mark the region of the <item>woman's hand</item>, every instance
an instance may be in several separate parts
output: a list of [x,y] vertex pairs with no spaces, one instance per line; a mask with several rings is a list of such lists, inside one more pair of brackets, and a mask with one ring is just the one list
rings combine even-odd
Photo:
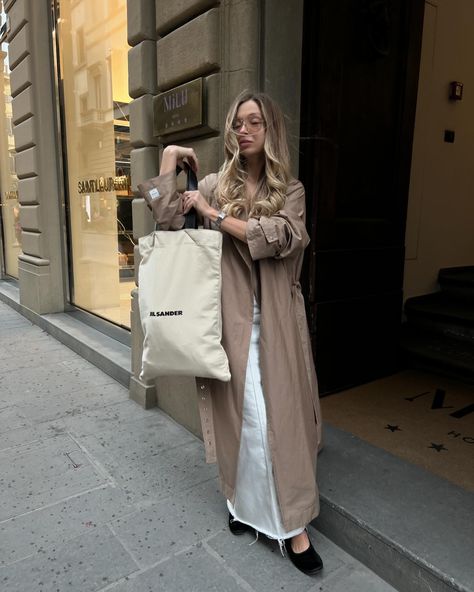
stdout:
[[204,217],[208,217],[212,209],[204,198],[199,191],[184,191],[182,195],[183,203],[183,213],[186,214],[188,213],[190,209],[194,207],[199,214]]
[[169,145],[164,149],[161,161],[160,174],[164,174],[175,170],[178,164],[182,169],[184,159],[190,166],[193,171],[197,173],[199,164],[198,159],[193,149],[176,145]]

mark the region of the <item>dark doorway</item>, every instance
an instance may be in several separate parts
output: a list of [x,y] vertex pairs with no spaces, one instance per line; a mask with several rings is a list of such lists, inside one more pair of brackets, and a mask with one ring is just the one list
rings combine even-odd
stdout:
[[398,336],[401,323],[405,228],[423,21],[424,0],[306,0],[304,20],[300,176],[307,190],[307,221],[312,241],[306,257],[303,281],[314,354],[321,394],[327,394],[395,372],[398,368]]

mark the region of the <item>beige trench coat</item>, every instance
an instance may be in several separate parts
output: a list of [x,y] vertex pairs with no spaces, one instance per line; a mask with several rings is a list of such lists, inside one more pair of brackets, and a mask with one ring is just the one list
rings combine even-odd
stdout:
[[[267,413],[268,436],[273,465],[275,484],[284,527],[289,531],[305,526],[319,513],[319,496],[316,480],[316,463],[318,450],[322,448],[322,426],[317,381],[312,355],[303,298],[299,282],[304,250],[309,242],[305,224],[305,195],[303,184],[293,179],[289,185],[284,208],[271,217],[249,218],[247,226],[247,244],[223,232],[222,285],[223,346],[228,356],[232,377],[230,383],[196,378],[199,404],[207,462],[218,462],[222,492],[233,503],[234,499],[241,429],[245,378],[253,318],[253,295],[258,285],[261,313],[260,338],[260,366]],[[157,178],[160,196],[153,204],[154,217],[163,230],[182,228],[184,222],[181,197],[176,188],[176,175],[172,171]],[[199,190],[209,203],[215,206],[214,191],[218,175],[212,173],[199,182]]]

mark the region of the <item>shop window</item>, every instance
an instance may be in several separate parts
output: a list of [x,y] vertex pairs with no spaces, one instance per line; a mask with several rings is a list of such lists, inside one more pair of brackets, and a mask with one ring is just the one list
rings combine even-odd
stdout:
[[[58,0],[56,9],[61,17],[58,21],[59,74],[63,91],[62,123],[66,157],[69,241],[72,273],[71,290],[73,304],[120,325],[130,327],[130,293],[134,286],[134,241],[132,232],[131,207],[133,195],[130,189],[130,153],[128,107],[130,100],[128,92],[126,2],[79,0]],[[77,64],[75,64],[70,40],[76,38]],[[113,9],[113,19],[93,19],[94,15],[110,15]]]

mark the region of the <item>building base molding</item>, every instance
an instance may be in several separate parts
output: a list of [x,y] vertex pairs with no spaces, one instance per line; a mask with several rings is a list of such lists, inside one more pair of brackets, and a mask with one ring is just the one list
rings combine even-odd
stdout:
[[155,384],[148,385],[142,382],[134,376],[131,375],[129,387],[129,398],[139,404],[145,409],[150,409],[157,406],[157,401],[156,388]]
[[[51,289],[53,279],[49,262],[39,258],[40,263],[39,265],[28,262],[20,257],[18,271],[19,275],[20,297],[20,301],[21,305],[40,314],[55,312],[58,310],[58,303],[56,300],[57,291]],[[62,309],[64,306],[61,301]]]

